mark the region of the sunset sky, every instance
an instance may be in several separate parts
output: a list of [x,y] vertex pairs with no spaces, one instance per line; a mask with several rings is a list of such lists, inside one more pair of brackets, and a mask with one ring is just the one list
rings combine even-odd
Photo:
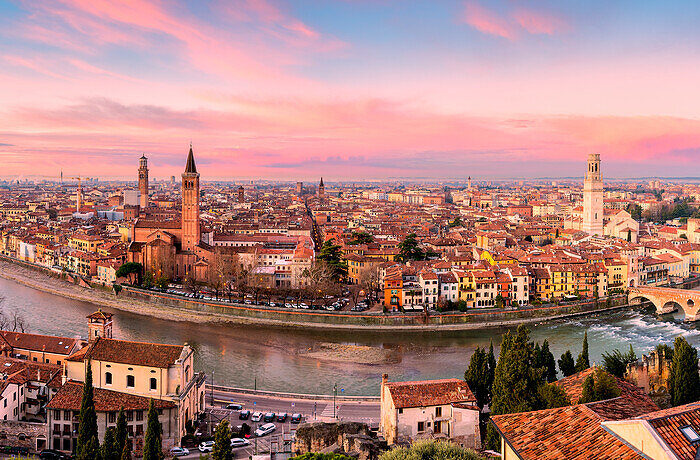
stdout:
[[140,154],[148,155],[152,177],[161,178],[181,173],[191,140],[203,179],[344,179],[583,176],[587,153],[601,153],[607,177],[700,175],[700,1],[527,1],[523,0],[439,1],[279,1],[271,0],[159,2],[88,0],[38,1],[0,1],[0,177],[83,175],[110,178],[135,177]]

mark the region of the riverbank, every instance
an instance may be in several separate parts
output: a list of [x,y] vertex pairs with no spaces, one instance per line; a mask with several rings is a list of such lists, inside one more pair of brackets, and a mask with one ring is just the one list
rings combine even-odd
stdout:
[[[9,259],[4,256],[0,258],[0,276],[38,290],[67,298],[91,303],[97,306],[121,310],[162,319],[198,323],[252,325],[274,328],[289,328],[335,330],[358,330],[374,332],[429,332],[475,330],[509,327],[624,309],[629,305],[619,305],[608,307],[591,302],[582,304],[498,311],[476,311],[464,313],[400,314],[366,313],[332,313],[261,307],[200,301],[126,286],[118,296],[113,291],[99,287],[84,287],[69,282],[41,267]],[[326,350],[309,351],[315,358],[337,360],[351,360],[358,350]],[[368,364],[390,360],[390,356],[370,358]]]

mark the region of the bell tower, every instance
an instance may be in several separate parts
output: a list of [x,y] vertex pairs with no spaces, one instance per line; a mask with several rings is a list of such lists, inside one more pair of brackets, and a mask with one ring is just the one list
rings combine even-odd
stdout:
[[590,235],[603,235],[603,185],[600,167],[601,160],[599,154],[590,154],[588,157],[587,170],[584,182],[583,195],[583,223],[582,230]]
[[199,174],[196,169],[193,153],[192,145],[190,144],[185,170],[182,175],[182,251],[193,251],[200,241],[200,223],[199,200],[200,193]]
[[112,339],[112,329],[113,323],[112,319],[113,315],[110,313],[104,312],[100,309],[97,311],[87,316],[89,323],[89,333],[88,342],[92,343],[99,338],[105,338]]
[[140,201],[140,205],[141,211],[148,207],[149,197],[149,172],[147,163],[147,159],[144,154],[139,160],[140,164],[138,172],[139,183]]

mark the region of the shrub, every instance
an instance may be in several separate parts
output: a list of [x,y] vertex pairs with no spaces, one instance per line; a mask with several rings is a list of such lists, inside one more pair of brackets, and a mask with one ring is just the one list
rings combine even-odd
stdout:
[[383,453],[379,458],[381,460],[420,460],[429,459],[452,460],[484,460],[477,452],[470,449],[463,448],[453,443],[442,441],[425,440],[423,441],[418,441],[408,447],[396,448]]

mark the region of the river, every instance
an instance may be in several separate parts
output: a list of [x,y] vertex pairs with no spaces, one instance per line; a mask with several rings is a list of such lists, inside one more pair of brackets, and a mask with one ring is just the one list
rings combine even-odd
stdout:
[[[121,311],[114,311],[114,338],[129,340],[178,344],[189,342],[196,350],[196,368],[214,375],[215,384],[293,392],[330,394],[336,382],[340,393],[351,395],[378,395],[381,374],[386,371],[392,380],[410,380],[455,377],[462,377],[470,356],[476,346],[488,346],[491,340],[498,346],[505,329],[454,332],[435,334],[392,334],[322,331],[283,330],[230,325],[206,325],[163,320]],[[579,353],[584,331],[588,330],[591,361],[600,362],[602,353],[617,348],[625,350],[632,345],[639,357],[661,342],[671,343],[676,336],[683,333],[694,346],[700,345],[700,331],[693,325],[679,323],[671,317],[660,319],[654,315],[630,310],[558,321],[531,326],[531,337],[538,342],[549,338],[550,347],[556,358],[569,348],[575,356]],[[96,310],[94,305],[42,292],[0,277],[0,294],[4,313],[20,312],[28,324],[28,332],[72,337],[87,336],[86,316]],[[391,361],[380,365],[332,362],[298,355],[319,342],[325,342],[378,347],[390,351]]]

